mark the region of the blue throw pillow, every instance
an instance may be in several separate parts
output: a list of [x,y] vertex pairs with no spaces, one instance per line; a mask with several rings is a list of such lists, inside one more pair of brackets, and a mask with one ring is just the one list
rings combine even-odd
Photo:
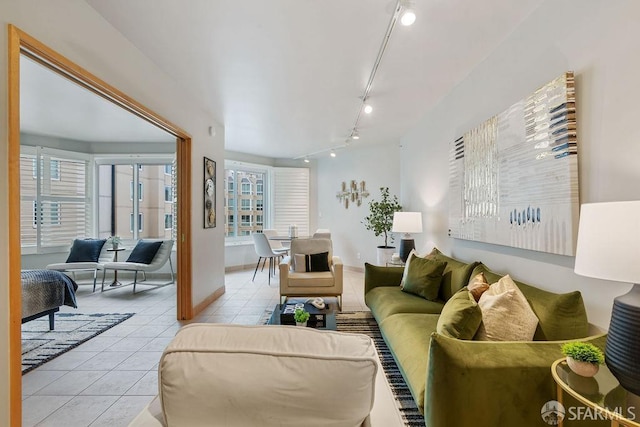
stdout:
[[106,239],[75,239],[72,246],[70,253],[65,263],[88,262],[98,262],[99,256],[103,246],[106,242]]
[[153,260],[155,256],[163,242],[161,241],[148,241],[140,240],[136,245],[128,258],[126,262],[140,263],[145,264],[150,264]]

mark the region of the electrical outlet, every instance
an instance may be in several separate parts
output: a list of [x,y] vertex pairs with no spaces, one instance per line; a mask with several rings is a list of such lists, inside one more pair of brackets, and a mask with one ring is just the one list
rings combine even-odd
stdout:
[[358,251],[357,255],[357,259],[360,260],[361,259],[361,255]]

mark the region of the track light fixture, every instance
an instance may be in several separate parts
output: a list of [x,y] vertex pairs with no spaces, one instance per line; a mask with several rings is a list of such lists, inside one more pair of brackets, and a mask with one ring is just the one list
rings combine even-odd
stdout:
[[373,106],[367,101],[375,78],[383,57],[389,44],[389,41],[398,22],[405,26],[412,25],[416,19],[414,0],[396,0],[393,14],[390,19],[384,36],[368,80],[363,94],[360,98],[361,102],[351,133],[343,145],[331,148],[327,148],[295,158],[296,160],[304,158],[307,163],[307,156],[315,156],[321,153],[325,153],[330,150],[331,157],[337,157],[334,148],[342,149],[349,145],[350,140],[357,140],[360,138],[357,130],[362,114],[371,114],[373,110]]
[[304,161],[305,163],[309,163],[311,161],[306,157],[305,156]]
[[409,26],[413,24],[416,19],[416,15],[414,9],[413,2],[410,0],[401,0],[402,11],[400,19],[401,24],[405,26]]

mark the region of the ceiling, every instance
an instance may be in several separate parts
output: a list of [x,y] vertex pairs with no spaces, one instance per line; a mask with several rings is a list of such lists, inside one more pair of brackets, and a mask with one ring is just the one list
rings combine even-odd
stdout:
[[[183,86],[193,99],[225,126],[225,149],[279,158],[294,158],[344,145],[358,116],[362,96],[396,3],[388,0],[191,0],[187,2],[172,0],[86,0],[91,6],[164,71]],[[374,112],[362,117],[358,128],[361,139],[350,144],[360,146],[395,143],[425,114],[511,33],[543,0],[416,0],[417,19],[413,27],[396,26],[369,95]]]
[[23,55],[20,64],[20,122],[21,132],[58,137],[88,142],[143,142],[175,144],[176,138],[155,126],[114,104],[93,93],[55,72]]

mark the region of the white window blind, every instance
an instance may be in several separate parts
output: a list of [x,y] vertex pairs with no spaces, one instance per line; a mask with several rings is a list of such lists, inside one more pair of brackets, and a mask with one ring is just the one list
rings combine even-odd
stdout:
[[63,249],[68,249],[73,239],[87,237],[91,226],[91,218],[90,199],[88,195],[88,174],[89,156],[43,148],[23,147],[20,158],[21,176],[21,245],[25,253],[43,253]]
[[309,228],[309,169],[305,168],[273,168],[273,227],[282,235],[287,235],[289,231],[289,225],[295,225],[298,227],[298,236],[310,235]]

